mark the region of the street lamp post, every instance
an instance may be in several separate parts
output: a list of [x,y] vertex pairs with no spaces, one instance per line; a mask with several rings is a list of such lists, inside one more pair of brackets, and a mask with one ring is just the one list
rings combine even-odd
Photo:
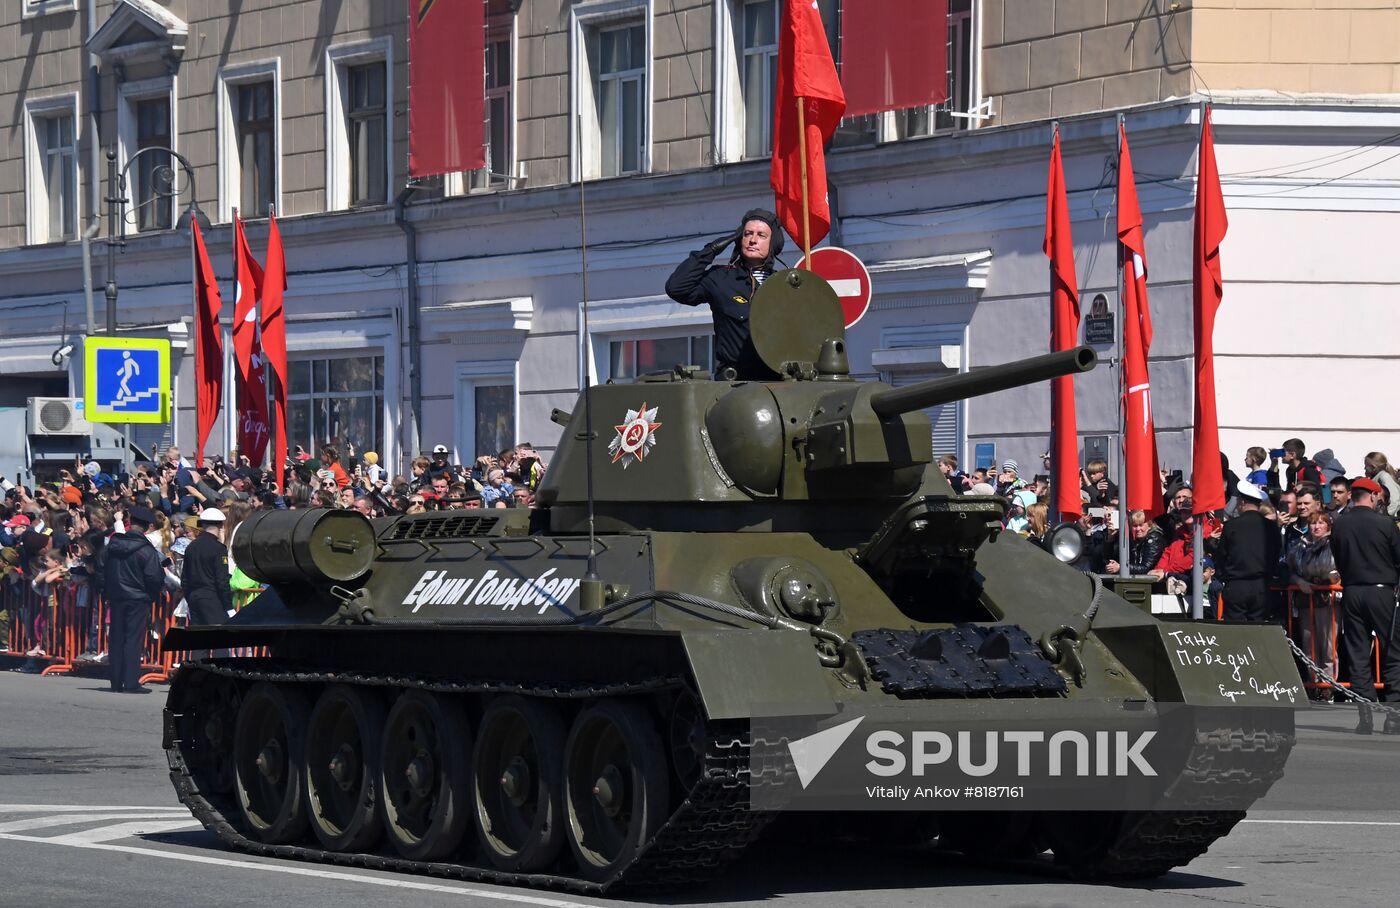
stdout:
[[[105,288],[106,306],[106,332],[110,335],[116,333],[118,287],[116,277],[116,248],[125,246],[126,208],[128,201],[126,195],[127,175],[133,165],[146,154],[165,155],[177,161],[190,193],[189,205],[176,224],[176,229],[182,229],[197,221],[203,229],[209,229],[209,221],[197,204],[197,192],[194,168],[184,156],[168,148],[153,146],[140,149],[130,157],[124,166],[118,169],[116,151],[112,147],[107,151],[109,195],[105,198],[108,208],[107,271]],[[176,184],[174,168],[168,163],[161,163],[152,168],[153,197],[140,205],[153,204],[177,196],[183,187]]]

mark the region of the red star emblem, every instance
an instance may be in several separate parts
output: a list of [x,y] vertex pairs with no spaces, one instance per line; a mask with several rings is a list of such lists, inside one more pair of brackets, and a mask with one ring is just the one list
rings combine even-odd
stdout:
[[648,450],[656,444],[656,431],[662,424],[656,420],[659,407],[648,408],[644,402],[639,409],[627,411],[623,423],[614,426],[617,436],[610,442],[609,449],[613,455],[612,462],[622,461],[625,470],[633,460],[639,461],[643,460]]

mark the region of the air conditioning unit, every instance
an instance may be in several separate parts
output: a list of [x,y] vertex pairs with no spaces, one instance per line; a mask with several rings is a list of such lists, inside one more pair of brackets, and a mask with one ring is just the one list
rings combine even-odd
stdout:
[[83,400],[79,398],[55,398],[35,397],[28,400],[27,416],[28,434],[43,436],[85,436],[91,433],[92,425],[85,417]]

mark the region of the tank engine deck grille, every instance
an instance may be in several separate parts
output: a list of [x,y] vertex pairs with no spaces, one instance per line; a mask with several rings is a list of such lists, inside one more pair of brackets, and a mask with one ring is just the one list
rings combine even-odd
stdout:
[[872,674],[886,692],[902,698],[950,697],[1055,696],[1067,691],[1066,681],[1050,664],[1025,630],[1015,625],[976,626],[968,625],[942,630],[895,630],[886,628],[856,632],[851,638],[861,649]]
[[489,535],[499,520],[496,515],[464,513],[400,519],[392,528],[388,536],[388,541],[427,539],[453,539]]

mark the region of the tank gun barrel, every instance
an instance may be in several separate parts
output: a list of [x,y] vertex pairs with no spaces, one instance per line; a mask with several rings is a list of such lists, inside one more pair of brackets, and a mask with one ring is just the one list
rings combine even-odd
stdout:
[[1098,363],[1096,353],[1089,345],[1052,353],[971,372],[932,379],[906,387],[881,390],[871,395],[870,404],[875,413],[883,418],[1067,375],[1088,372]]

